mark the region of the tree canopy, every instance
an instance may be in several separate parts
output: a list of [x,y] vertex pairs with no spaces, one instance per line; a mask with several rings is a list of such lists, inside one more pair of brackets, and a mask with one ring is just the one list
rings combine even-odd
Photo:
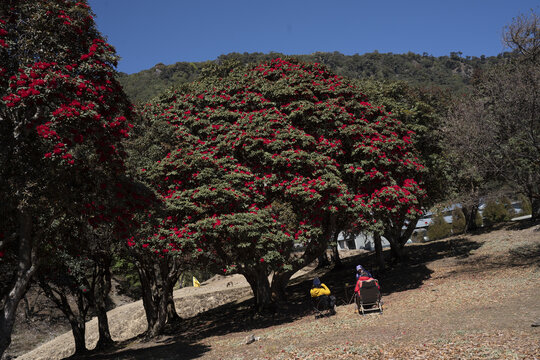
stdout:
[[[0,6],[0,139],[3,148],[0,154],[0,190],[3,195],[1,224],[0,247],[2,267],[8,267],[0,294],[0,355],[9,344],[15,309],[31,278],[39,268],[43,245],[55,249],[55,238],[47,238],[46,229],[52,221],[59,221],[66,215],[86,225],[115,224],[120,231],[129,217],[119,199],[126,197],[122,180],[125,157],[121,144],[130,131],[131,106],[115,77],[116,56],[113,47],[107,44],[96,29],[91,10],[85,1],[56,0],[52,1],[21,1],[3,1]],[[68,241],[78,241],[72,237]]]
[[[279,58],[256,66],[235,69],[222,78],[211,76],[191,85],[166,93],[145,108],[144,114],[155,122],[166,122],[175,128],[175,136],[171,138],[172,150],[149,169],[142,169],[170,210],[152,243],[143,243],[138,246],[158,246],[160,251],[190,252],[227,271],[233,269],[245,275],[258,297],[269,299],[261,284],[272,270],[278,272],[294,272],[308,263],[325,249],[331,234],[337,230],[337,221],[348,226],[366,229],[376,227],[379,218],[419,213],[419,199],[424,193],[420,184],[423,169],[411,140],[413,132],[381,108],[372,106],[361,92],[347,80],[335,75],[322,65]],[[293,251],[295,243],[306,247],[303,256],[297,256]]]

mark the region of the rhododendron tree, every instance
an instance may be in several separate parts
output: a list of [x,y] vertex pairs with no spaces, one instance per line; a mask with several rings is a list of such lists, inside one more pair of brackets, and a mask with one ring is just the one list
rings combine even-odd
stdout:
[[[425,190],[425,196],[419,198],[419,208],[428,209],[438,202],[444,201],[451,192],[448,162],[443,154],[442,121],[443,114],[446,114],[449,104],[448,96],[439,89],[425,89],[411,86],[404,82],[382,82],[371,80],[355,80],[354,83],[364,91],[374,103],[382,105],[409,128],[415,132],[411,139],[417,151],[417,155],[425,169],[422,179]],[[391,252],[395,260],[404,260],[404,246],[411,237],[421,213],[402,211],[408,209],[399,209],[394,211],[379,212],[380,219],[383,223],[383,230],[382,234],[390,242]],[[405,187],[395,191],[407,191]]]
[[[176,130],[170,141],[173,147],[156,163],[144,171],[148,180],[160,195],[168,210],[154,238],[145,240],[165,251],[191,255],[226,273],[236,271],[245,276],[254,292],[258,309],[271,303],[271,292],[279,297],[292,274],[318,257],[327,248],[330,237],[344,226],[372,230],[378,227],[377,218],[381,212],[418,212],[418,197],[423,194],[420,177],[423,170],[411,141],[412,132],[382,108],[372,106],[361,92],[348,81],[333,74],[320,64],[305,64],[292,59],[276,59],[269,62],[245,68],[237,68],[222,77],[211,76],[176,91],[167,92],[144,109],[144,114],[155,122],[166,122]],[[301,244],[306,250],[295,252],[295,244]],[[267,278],[272,271],[273,277],[272,287]]]
[[124,168],[121,142],[129,135],[130,105],[115,78],[116,55],[113,48],[103,40],[97,29],[86,1],[56,0],[52,1],[20,0],[16,1],[3,1],[0,5],[0,142],[2,146],[0,153],[0,187],[3,195],[2,212],[9,215],[0,219],[6,232],[0,241],[1,261],[5,264],[13,264],[9,283],[2,287],[0,313],[0,356],[9,344],[16,308],[32,277],[39,267],[41,246],[47,245],[41,234],[48,223],[63,216],[75,217],[95,227],[102,223],[115,223],[119,232],[125,227],[130,214],[116,205],[126,194],[121,179]]

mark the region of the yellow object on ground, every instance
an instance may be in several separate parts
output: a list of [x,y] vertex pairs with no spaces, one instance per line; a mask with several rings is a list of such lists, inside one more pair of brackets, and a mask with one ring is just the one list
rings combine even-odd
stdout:
[[200,287],[200,283],[193,275],[193,286],[196,287]]

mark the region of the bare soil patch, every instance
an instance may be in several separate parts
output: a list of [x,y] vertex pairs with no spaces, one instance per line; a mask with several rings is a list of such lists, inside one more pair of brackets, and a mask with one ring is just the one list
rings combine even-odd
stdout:
[[[410,261],[408,265],[391,266],[384,274],[373,268],[382,286],[384,305],[384,314],[359,315],[353,304],[346,305],[354,280],[354,266],[359,263],[371,268],[372,254],[360,252],[344,259],[343,269],[310,269],[293,280],[288,290],[289,301],[274,312],[260,316],[251,311],[251,291],[240,276],[213,279],[200,288],[186,288],[175,292],[176,306],[183,321],[168,329],[168,334],[146,343],[136,337],[145,327],[144,312],[139,301],[109,311],[112,335],[119,343],[110,351],[88,354],[87,359],[356,359],[540,359],[540,328],[530,326],[540,320],[540,233],[538,225],[524,227],[507,227],[494,231],[408,246]],[[338,298],[338,315],[316,320],[307,304],[307,295],[313,276],[320,276]],[[68,333],[24,355],[19,359],[61,359],[72,354],[72,336]],[[95,344],[97,330],[93,319],[88,325],[88,345]],[[261,339],[246,345],[245,337],[253,334]],[[232,287],[225,284],[237,281]]]

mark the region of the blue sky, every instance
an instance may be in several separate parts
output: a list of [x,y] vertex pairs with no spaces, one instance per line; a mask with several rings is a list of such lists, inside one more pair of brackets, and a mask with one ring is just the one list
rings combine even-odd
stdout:
[[504,50],[501,40],[502,29],[521,13],[528,13],[531,8],[540,13],[539,0],[318,0],[188,0],[89,0],[100,31],[116,49],[121,59],[117,70],[131,74],[149,68],[158,63],[170,64],[181,61],[195,62],[216,59],[219,55],[234,52],[280,52],[291,55],[338,51],[346,55],[362,54],[376,50],[382,53],[427,53],[438,57],[460,51],[466,56],[496,55]]

